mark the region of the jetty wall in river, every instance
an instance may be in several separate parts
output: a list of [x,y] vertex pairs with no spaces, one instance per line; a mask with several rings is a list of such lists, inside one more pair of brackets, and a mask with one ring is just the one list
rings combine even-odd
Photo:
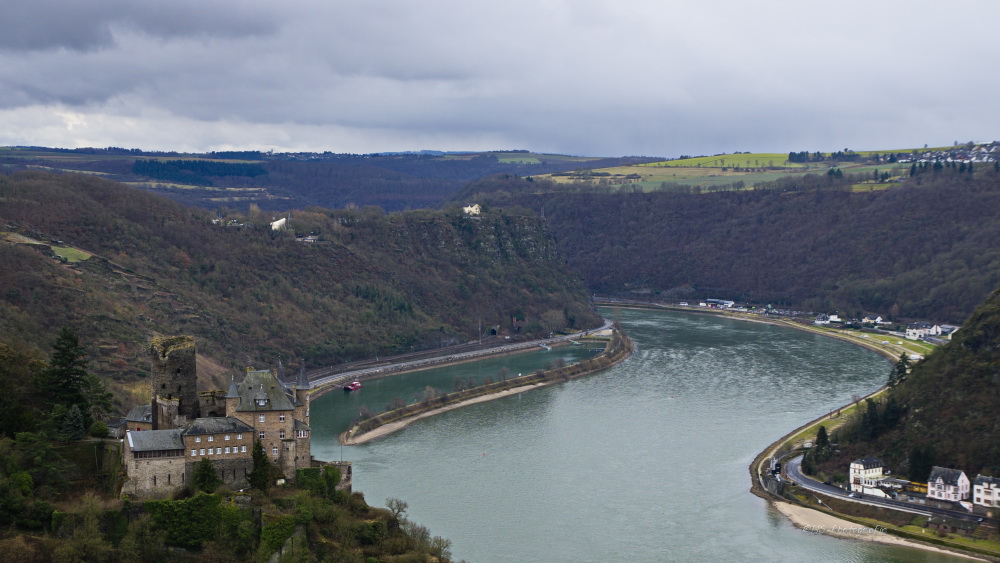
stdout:
[[431,397],[426,397],[423,401],[385,412],[360,422],[341,436],[342,444],[346,435],[355,436],[369,432],[381,426],[482,396],[494,394],[514,388],[535,385],[545,385],[574,379],[606,369],[624,360],[632,353],[634,346],[632,341],[616,322],[613,328],[611,337],[602,352],[596,356],[571,365],[547,370],[539,370],[532,374],[507,379],[461,391],[446,393]]

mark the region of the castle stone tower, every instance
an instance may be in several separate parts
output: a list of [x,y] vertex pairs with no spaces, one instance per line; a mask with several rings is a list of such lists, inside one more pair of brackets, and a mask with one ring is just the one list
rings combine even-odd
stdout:
[[197,389],[196,350],[195,341],[192,336],[172,336],[152,339],[150,343],[150,354],[152,362],[152,371],[153,429],[175,428],[200,416]]

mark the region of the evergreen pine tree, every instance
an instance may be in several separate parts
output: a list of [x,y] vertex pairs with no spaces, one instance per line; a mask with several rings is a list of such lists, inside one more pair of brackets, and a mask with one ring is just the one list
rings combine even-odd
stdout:
[[911,362],[907,352],[902,352],[894,367],[896,384],[897,384],[904,380],[908,374],[911,368]]
[[89,427],[78,405],[73,404],[68,410],[62,421],[60,432],[62,439],[68,441],[74,441],[83,438],[86,434]]
[[249,477],[249,483],[251,488],[266,492],[268,491],[271,481],[271,464],[267,457],[262,444],[259,440],[255,440],[252,453],[253,468]]
[[63,327],[53,346],[54,350],[51,358],[49,367],[42,373],[39,387],[51,404],[76,405],[81,405],[82,410],[87,410],[83,393],[87,380],[85,353],[80,345],[77,335],[70,329]]
[[192,481],[195,487],[208,493],[212,493],[218,486],[222,484],[222,480],[219,476],[214,465],[208,457],[202,457],[200,462],[197,465],[192,476]]

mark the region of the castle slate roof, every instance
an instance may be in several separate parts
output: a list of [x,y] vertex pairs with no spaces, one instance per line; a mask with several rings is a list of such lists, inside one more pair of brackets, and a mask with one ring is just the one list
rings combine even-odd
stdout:
[[226,396],[227,399],[234,398],[240,398],[240,395],[234,379],[235,378],[231,378],[231,380]]
[[126,415],[125,420],[127,422],[152,422],[152,413],[150,404],[142,404],[135,407]]
[[130,448],[135,451],[183,450],[185,446],[181,437],[181,429],[169,429],[167,430],[135,431],[126,432]]
[[950,485],[957,486],[960,478],[965,473],[960,470],[941,467],[933,465],[931,473],[928,479],[928,483],[936,482],[939,478],[945,485]]
[[[237,410],[241,412],[288,410],[294,410],[294,404],[282,385],[270,370],[258,370],[256,371],[248,371],[243,381],[236,386],[241,400],[240,405]],[[257,400],[258,395],[266,401],[265,406],[258,406]]]
[[207,434],[253,432],[253,428],[242,421],[232,417],[210,417],[208,418],[198,418],[191,422],[183,431],[183,435],[200,435]]
[[303,422],[297,419],[294,419],[293,430],[294,431],[306,430],[306,431],[310,430],[309,426]]

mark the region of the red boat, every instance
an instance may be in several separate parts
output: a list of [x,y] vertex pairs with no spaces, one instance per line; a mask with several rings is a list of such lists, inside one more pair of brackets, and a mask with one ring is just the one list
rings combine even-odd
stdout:
[[362,386],[361,385],[360,381],[352,381],[352,382],[344,386],[344,390],[347,391],[353,391],[358,389]]

